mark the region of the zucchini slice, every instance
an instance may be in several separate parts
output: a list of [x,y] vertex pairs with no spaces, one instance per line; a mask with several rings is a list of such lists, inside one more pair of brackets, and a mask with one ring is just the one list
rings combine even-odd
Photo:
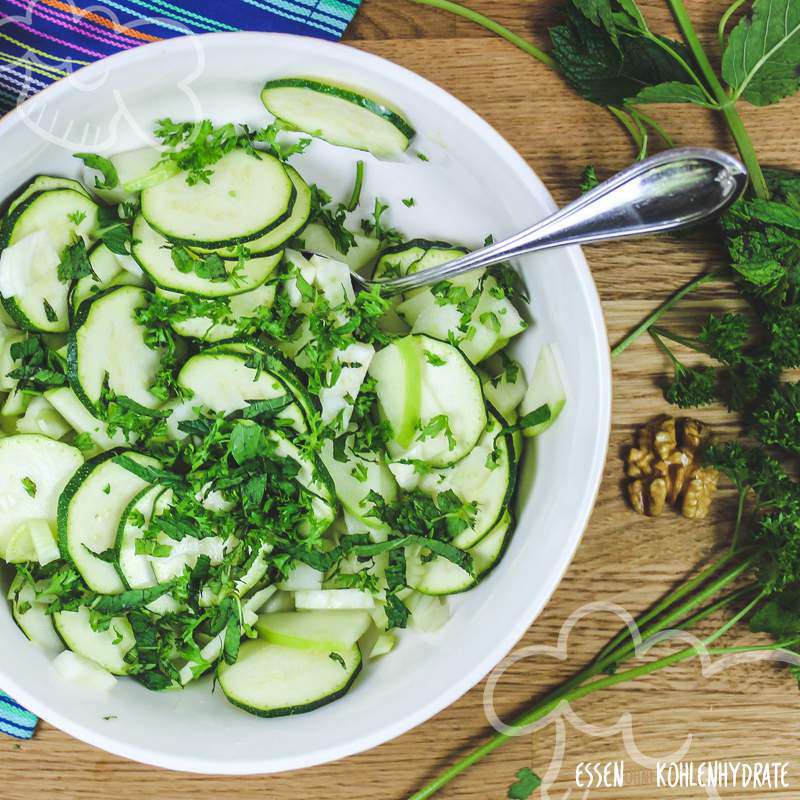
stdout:
[[377,381],[376,389],[383,414],[391,426],[394,440],[399,448],[411,447],[420,416],[422,391],[420,354],[417,340],[409,336],[397,340],[375,354],[369,367],[369,375]]
[[184,173],[180,173],[165,181],[144,190],[141,196],[141,213],[150,226],[175,243],[212,249],[237,246],[260,238],[290,217],[295,203],[297,192],[281,162],[270,154],[260,153],[257,157],[235,149],[215,163],[209,183],[188,184]]
[[15,209],[35,194],[55,189],[71,189],[79,192],[91,199],[91,195],[79,181],[72,179],[55,176],[43,175],[38,175],[22,187],[14,198],[9,204],[5,213],[8,217],[13,213]]
[[546,422],[524,429],[523,433],[527,437],[533,437],[543,432],[553,424],[563,409],[566,403],[566,394],[556,356],[552,345],[544,345],[541,350],[527,391],[519,409],[520,415],[526,415],[543,405],[547,405],[550,411],[550,417]]
[[125,396],[147,408],[154,408],[162,402],[150,392],[160,366],[160,352],[145,344],[145,329],[135,319],[136,310],[148,304],[151,297],[149,292],[139,287],[121,286],[108,290],[80,307],[69,336],[67,360],[67,375],[71,388],[93,415],[102,416],[99,410],[105,381],[115,394]]
[[36,600],[36,592],[31,584],[19,575],[12,583],[8,596],[11,600],[12,614],[15,621],[28,639],[35,644],[50,652],[58,652],[63,649],[63,645],[53,626],[52,616],[46,613],[47,605]]
[[439,468],[457,462],[472,450],[486,427],[487,415],[479,377],[462,353],[451,344],[426,336],[414,335],[396,341],[376,354],[370,367],[370,375],[376,379],[376,387],[380,408],[393,429],[393,438],[386,446],[394,460],[417,459]]
[[506,422],[490,407],[486,427],[474,448],[462,459],[450,467],[429,472],[420,479],[418,489],[435,497],[450,489],[465,503],[475,502],[477,509],[473,524],[455,537],[452,544],[461,549],[467,549],[475,545],[496,525],[511,501],[516,483],[516,464],[512,436],[500,433]]
[[377,157],[393,157],[405,152],[416,131],[402,114],[385,102],[349,88],[310,78],[279,78],[267,82],[261,94],[261,99],[268,111],[291,127],[327,141],[332,144],[370,152]]
[[[379,280],[402,276],[436,266],[458,258],[466,254],[468,250],[442,241],[433,241],[425,239],[416,239],[393,246],[382,251],[373,271],[372,280]],[[478,278],[474,278],[476,284]]]
[[310,223],[297,237],[302,244],[300,250],[327,257],[347,264],[350,269],[358,273],[377,255],[379,248],[379,239],[365,236],[359,233],[354,233],[355,244],[350,246],[346,254],[339,250],[333,237],[323,225],[316,223]]
[[[132,248],[132,255],[137,263],[156,285],[164,289],[207,297],[228,296],[248,292],[264,283],[281,261],[282,252],[263,257],[247,259],[240,270],[235,262],[223,262],[229,266],[227,280],[215,281],[201,277],[194,270],[187,272],[180,271],[173,260],[170,242],[148,224],[143,216],[139,215],[134,222],[132,232],[135,242]],[[201,263],[201,257],[197,255],[197,264]]]
[[120,518],[115,545],[115,567],[126,589],[139,589],[154,586],[157,582],[150,557],[136,553],[136,542],[143,536],[145,528],[154,514],[170,502],[171,492],[160,485],[146,485],[130,502]]
[[440,556],[427,560],[420,559],[421,548],[416,545],[406,551],[406,579],[409,586],[422,594],[433,595],[443,595],[459,593],[470,589],[498,563],[506,548],[511,536],[511,516],[506,512],[491,531],[478,543],[467,550],[473,560],[474,576],[470,574],[454,563]]
[[[70,307],[73,317],[82,303],[96,296],[106,289],[121,285],[145,286],[146,281],[141,270],[133,259],[129,256],[116,255],[104,243],[100,242],[94,246],[89,254],[89,260],[94,274],[87,275],[76,281],[70,293]],[[131,263],[136,270],[132,272]]]
[[71,651],[90,660],[114,675],[124,676],[130,673],[131,666],[124,657],[135,645],[135,638],[129,622],[126,617],[116,617],[111,620],[110,627],[104,631],[95,631],[91,626],[89,609],[83,605],[78,611],[62,611],[53,615],[55,628],[62,640]]
[[83,463],[83,457],[78,449],[38,434],[21,434],[0,439],[0,474],[2,478],[2,488],[0,492],[0,559],[4,559],[6,546],[20,524],[32,519],[45,519],[52,523],[56,520],[59,497],[68,482]]
[[[277,287],[272,283],[266,283],[250,291],[230,297],[228,314],[230,321],[215,322],[209,317],[200,316],[181,319],[174,317],[170,320],[170,325],[176,333],[184,337],[214,343],[235,337],[239,328],[239,324],[258,315],[258,311],[270,309],[274,302]],[[158,288],[155,294],[177,303],[183,295]]]
[[[310,217],[312,196],[311,189],[296,170],[287,164],[283,165],[296,190],[297,195],[290,216],[284,221],[264,235],[244,245],[252,258],[272,255],[282,248],[291,239],[298,235],[305,227]],[[202,248],[191,248],[201,254],[216,253],[226,260],[238,261],[237,247],[228,247],[215,250],[210,250]]]
[[6,312],[24,329],[53,333],[67,331],[69,327],[68,301],[69,283],[61,281],[58,276],[58,267],[64,250],[79,237],[90,238],[97,225],[98,206],[83,193],[71,188],[63,188],[40,192],[31,196],[6,217],[0,235],[0,245],[3,249],[0,259],[0,292]]
[[300,469],[295,479],[312,495],[311,509],[314,516],[314,525],[309,521],[303,523],[303,535],[324,530],[332,524],[337,515],[335,484],[320,458],[312,454],[303,454],[300,450],[285,434],[278,430],[271,430],[269,436],[277,445],[277,454],[282,457],[291,459],[297,463]]
[[75,431],[88,434],[96,446],[101,450],[107,450],[125,445],[126,441],[122,431],[116,431],[113,436],[109,435],[106,424],[92,414],[69,387],[60,387],[45,392],[44,396],[47,400]]
[[109,157],[117,173],[119,183],[112,189],[97,188],[96,179],[103,177],[99,171],[87,166],[84,167],[84,178],[86,185],[92,187],[92,191],[110,205],[134,200],[137,193],[168,179],[178,172],[177,164],[170,160],[162,160],[161,154],[156,148],[146,147],[118,153]]
[[[192,357],[183,366],[178,376],[178,383],[193,392],[192,404],[204,407],[215,413],[229,414],[247,408],[249,401],[271,400],[290,395],[294,397],[284,382],[268,368],[257,370],[246,365],[248,354],[215,348]],[[292,402],[278,414],[278,419],[287,421],[299,432],[305,431],[307,427],[304,413],[296,402]]]
[[366,498],[371,491],[377,492],[388,502],[393,502],[397,496],[397,485],[391,472],[384,462],[382,456],[378,455],[375,460],[363,459],[346,449],[347,459],[344,463],[335,458],[333,440],[327,439],[322,447],[320,456],[334,482],[337,496],[343,507],[367,526],[374,528],[382,527],[382,523],[376,518],[367,515],[371,507]]
[[260,366],[275,375],[289,390],[308,420],[318,413],[318,407],[314,399],[307,389],[301,374],[293,364],[278,351],[261,343],[249,340],[240,339],[226,342],[221,342],[214,348],[214,352],[235,352],[241,354],[247,354],[258,353]]
[[371,618],[368,612],[359,610],[339,610],[333,611],[279,612],[266,613],[260,616],[255,626],[261,638],[278,645],[300,649],[323,651],[327,653],[353,647],[368,629],[371,623]]
[[[118,594],[124,591],[125,587],[114,565],[102,556],[115,547],[120,521],[129,504],[148,484],[144,480],[116,462],[113,450],[90,460],[77,471],[64,489],[58,501],[58,537],[62,556],[72,562],[91,590],[103,594]],[[160,464],[154,459],[131,451],[124,454],[142,465],[158,468]]]
[[228,700],[234,705],[252,714],[263,717],[276,717],[302,713],[314,710],[341,697],[349,690],[361,668],[361,654],[357,645],[330,652],[285,647],[261,640],[243,643],[237,662],[232,665],[222,663],[218,669],[219,684]]

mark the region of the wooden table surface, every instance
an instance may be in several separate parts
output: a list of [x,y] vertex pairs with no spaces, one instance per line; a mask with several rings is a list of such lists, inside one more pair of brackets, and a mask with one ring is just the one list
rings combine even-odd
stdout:
[[[650,800],[655,797],[706,798],[704,789],[656,789],[646,758],[664,758],[690,740],[686,760],[786,761],[793,788],[769,793],[770,798],[800,797],[800,693],[787,671],[768,665],[735,667],[706,679],[692,662],[583,700],[574,707],[586,723],[609,728],[625,713],[631,714],[634,743],[627,746],[620,732],[600,739],[566,725],[560,755],[553,725],[534,735],[519,737],[460,778],[439,796],[446,798],[503,798],[516,770],[529,766],[554,780],[549,797],[584,796],[575,786],[575,765],[582,761],[625,760],[626,787],[593,791],[591,796],[627,800]],[[606,113],[576,97],[556,75],[512,46],[464,20],[401,0],[365,0],[347,36],[350,44],[406,66],[447,89],[482,115],[512,143],[562,203],[575,197],[582,168],[590,162],[606,175],[630,162],[630,141]],[[48,797],[88,800],[188,800],[192,798],[282,800],[323,797],[390,800],[406,797],[487,733],[482,684],[430,721],[393,741],[364,754],[302,772],[260,777],[218,778],[170,773],[118,759],[78,742],[44,723],[34,741],[18,744],[0,736],[0,800],[31,800]],[[553,644],[570,613],[591,599],[618,602],[635,615],[710,552],[727,530],[732,516],[729,502],[718,501],[709,524],[694,524],[669,513],[657,520],[640,518],[627,508],[621,496],[622,454],[638,424],[668,409],[658,388],[668,366],[646,336],[614,364],[613,428],[604,480],[594,514],[571,567],[547,606],[519,645]],[[613,342],[672,291],[720,259],[717,241],[656,239],[594,247],[588,254]],[[572,633],[567,663],[541,659],[525,661],[504,676],[497,703],[501,712],[514,709],[583,665],[616,625],[610,614],[599,614],[585,620]],[[789,100],[775,107],[744,114],[763,163],[800,167],[796,132],[800,102]],[[471,0],[469,4],[546,47],[546,28],[557,20],[560,0]],[[657,108],[679,144],[732,146],[718,121],[707,111]],[[690,0],[688,8],[706,42],[712,43],[717,19],[729,0]],[[676,316],[687,321],[731,301],[724,288],[714,286],[703,291]],[[674,29],[663,0],[639,0],[654,28],[668,34]],[[731,434],[731,419],[719,409],[706,409],[697,415]],[[726,790],[723,797],[752,797],[751,792]]]

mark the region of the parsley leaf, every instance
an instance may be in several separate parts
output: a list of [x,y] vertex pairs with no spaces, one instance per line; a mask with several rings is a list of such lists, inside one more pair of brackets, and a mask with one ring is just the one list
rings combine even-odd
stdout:
[[49,348],[45,345],[41,336],[35,335],[30,335],[25,339],[10,346],[9,353],[14,364],[14,368],[8,373],[8,377],[18,382],[18,390],[26,392],[40,393],[52,388],[56,388],[66,385],[67,381],[62,360]]
[[516,772],[517,781],[512,784],[508,790],[507,797],[511,800],[527,800],[531,797],[533,793],[542,783],[541,778],[537,775],[529,768],[525,767]]
[[95,275],[89,259],[85,244],[82,238],[77,238],[74,242],[66,247],[63,252],[57,270],[58,279],[64,283],[69,283],[89,275]]

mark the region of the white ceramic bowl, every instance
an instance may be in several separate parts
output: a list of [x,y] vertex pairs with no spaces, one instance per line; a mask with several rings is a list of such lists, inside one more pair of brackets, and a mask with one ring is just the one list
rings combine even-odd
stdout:
[[[604,465],[610,419],[610,369],[605,328],[596,289],[580,250],[573,248],[522,260],[531,296],[531,328],[514,346],[529,373],[541,343],[557,343],[570,397],[560,420],[527,453],[518,499],[516,532],[501,565],[478,588],[452,600],[453,619],[435,635],[406,634],[392,655],[369,665],[346,697],[311,714],[272,720],[255,718],[230,706],[206,681],[183,692],[151,693],[133,681],[121,680],[110,694],[100,696],[62,681],[44,654],[28,643],[13,622],[7,604],[0,601],[0,686],[32,711],[73,736],[117,755],[166,768],[206,773],[245,774],[290,770],[330,761],[376,746],[427,720],[475,685],[513,646],[542,609],[568,566],[588,520]],[[390,99],[406,113],[421,134],[418,146],[431,160],[427,164],[414,157],[401,164],[380,163],[367,156],[316,142],[296,166],[323,186],[350,187],[355,159],[367,160],[366,204],[375,192],[392,204],[391,222],[410,234],[479,245],[488,232],[500,238],[530,224],[556,208],[548,192],[518,154],[487,123],[448,93],[404,68],[349,47],[299,37],[251,33],[227,33],[165,41],[125,52],[93,65],[47,89],[0,121],[0,151],[3,155],[0,198],[36,173],[80,174],[72,151],[101,149],[110,152],[138,146],[156,118],[191,119],[203,116],[258,125],[269,121],[258,97],[264,79],[293,74],[312,74],[359,86]],[[417,205],[407,210],[399,200],[414,195]]]

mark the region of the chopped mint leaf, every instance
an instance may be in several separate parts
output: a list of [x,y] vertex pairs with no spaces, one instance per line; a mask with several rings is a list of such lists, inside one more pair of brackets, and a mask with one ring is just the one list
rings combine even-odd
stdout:
[[116,188],[119,184],[119,179],[117,171],[113,163],[108,159],[97,154],[85,152],[86,153],[75,153],[74,157],[82,160],[87,167],[99,171],[103,177],[102,181],[96,177],[95,180],[95,188],[103,190],[110,190]]
[[48,321],[53,323],[58,321],[58,315],[53,307],[45,297],[43,300],[43,304],[45,315]]
[[28,477],[24,477],[21,482],[27,494],[32,498],[36,496],[37,490],[37,485],[32,479]]

